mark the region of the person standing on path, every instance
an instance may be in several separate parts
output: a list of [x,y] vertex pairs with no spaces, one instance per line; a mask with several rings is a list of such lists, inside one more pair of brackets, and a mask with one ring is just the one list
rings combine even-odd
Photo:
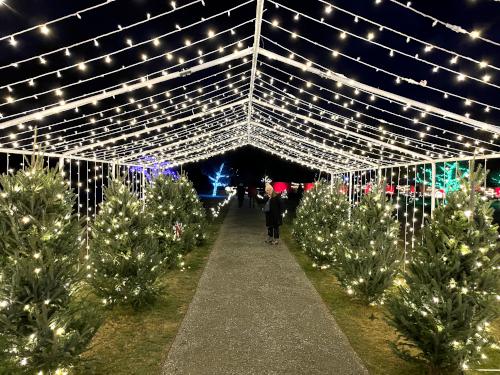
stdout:
[[268,229],[268,238],[266,242],[271,243],[277,245],[279,242],[279,228],[283,222],[283,203],[280,195],[275,192],[273,188],[270,184],[266,184],[265,191],[268,198],[265,204],[264,209],[266,220],[266,225]]
[[302,184],[303,183],[299,184],[298,188],[297,189],[297,200],[300,202],[303,196],[304,192],[304,188]]
[[255,186],[251,185],[248,188],[249,206],[250,208],[254,208],[255,207],[255,203],[257,196],[257,189]]
[[243,184],[244,183],[240,183],[237,188],[237,191],[238,205],[240,209],[243,205],[243,203],[245,195],[245,188]]

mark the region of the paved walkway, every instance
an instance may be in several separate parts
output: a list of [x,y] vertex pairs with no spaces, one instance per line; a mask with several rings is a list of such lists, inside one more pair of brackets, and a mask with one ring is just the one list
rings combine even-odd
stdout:
[[319,296],[285,245],[272,246],[265,243],[263,215],[258,209],[238,208],[233,202],[199,283],[198,288],[163,367],[163,374],[323,374],[368,374]]

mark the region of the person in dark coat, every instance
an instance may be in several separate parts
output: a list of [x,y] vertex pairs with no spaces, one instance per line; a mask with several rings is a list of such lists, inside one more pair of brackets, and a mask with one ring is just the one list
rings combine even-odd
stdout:
[[279,228],[283,222],[283,203],[280,195],[276,193],[271,185],[267,183],[265,190],[268,198],[265,204],[264,209],[266,220],[266,225],[268,229],[268,237],[267,242],[277,245],[279,242]]
[[252,185],[248,187],[249,206],[251,208],[255,207],[255,203],[257,196],[257,188],[254,186]]
[[237,196],[239,208],[243,207],[243,203],[245,195],[245,188],[243,184],[244,183],[240,183],[237,188]]
[[304,193],[304,188],[302,184],[299,184],[299,186],[297,190],[297,199],[299,202],[302,198]]

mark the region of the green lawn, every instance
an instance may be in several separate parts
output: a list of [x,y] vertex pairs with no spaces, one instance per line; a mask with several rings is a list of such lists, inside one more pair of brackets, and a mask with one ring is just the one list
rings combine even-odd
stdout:
[[98,331],[91,344],[90,348],[84,355],[87,369],[83,370],[81,374],[146,375],[159,374],[160,365],[165,358],[179,328],[181,322],[193,297],[213,244],[217,236],[224,214],[215,222],[208,225],[207,240],[204,245],[195,249],[185,257],[187,270],[183,271],[177,269],[171,270],[161,279],[161,284],[164,288],[164,293],[158,301],[151,307],[144,311],[137,312],[132,309],[121,307],[108,311],[105,321]]
[[[282,233],[283,238],[292,253],[322,298],[353,347],[365,364],[371,375],[415,375],[426,374],[425,370],[414,364],[407,363],[395,355],[390,349],[386,342],[395,340],[396,336],[393,329],[386,324],[383,318],[384,310],[380,307],[368,307],[354,300],[345,293],[330,270],[319,270],[312,267],[310,259],[301,251],[298,245],[291,236],[291,225],[284,225]],[[487,353],[489,359],[480,368],[500,368],[500,351],[492,351]],[[500,339],[500,321],[493,325],[493,330],[496,337]],[[466,373],[477,375],[482,372],[471,371]],[[373,313],[376,319],[370,319]]]

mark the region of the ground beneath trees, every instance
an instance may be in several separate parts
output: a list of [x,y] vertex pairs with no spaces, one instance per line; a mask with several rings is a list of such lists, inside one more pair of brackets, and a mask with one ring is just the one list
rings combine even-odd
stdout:
[[264,243],[265,235],[263,215],[259,209],[239,208],[233,202],[213,249],[195,295],[162,369],[163,374],[339,374],[368,374],[311,283],[283,243],[277,246]]

